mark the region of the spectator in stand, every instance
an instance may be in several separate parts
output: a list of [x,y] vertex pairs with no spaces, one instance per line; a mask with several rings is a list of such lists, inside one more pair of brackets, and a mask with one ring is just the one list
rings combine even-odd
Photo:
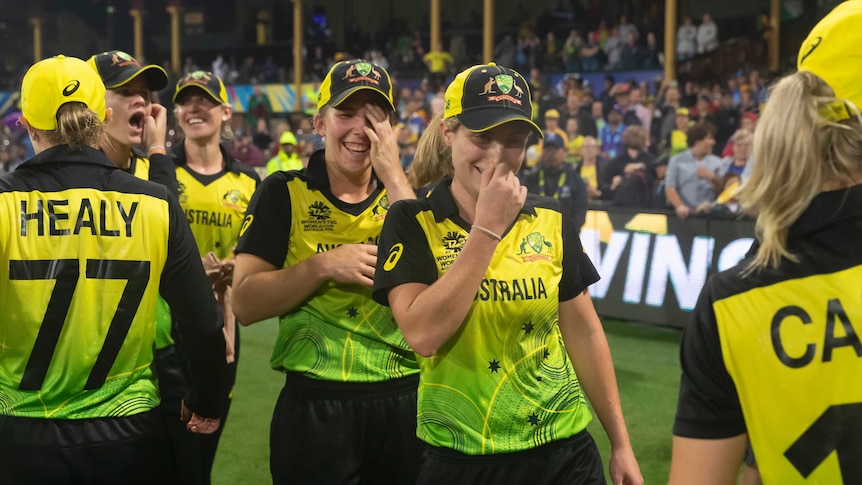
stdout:
[[497,44],[494,49],[493,55],[498,65],[511,66],[515,65],[515,61],[517,53],[517,48],[510,34],[505,34]]
[[600,131],[600,136],[599,136],[604,154],[610,159],[614,158],[622,151],[622,134],[627,126],[622,122],[623,116],[622,108],[618,105],[614,105],[608,112],[607,117],[607,123]]
[[692,124],[688,108],[678,108],[675,112],[675,124],[674,128],[669,134],[664,144],[665,151],[672,157],[688,150],[687,135],[688,129]]
[[229,65],[224,59],[222,54],[218,54],[216,58],[212,63],[212,73],[222,79],[227,79],[228,69],[229,71]]
[[566,120],[565,130],[568,141],[566,145],[567,153],[567,162],[575,162],[580,159],[582,146],[584,138],[579,131],[578,118],[574,117],[571,117]]
[[642,51],[642,56],[641,67],[644,69],[657,69],[663,66],[663,51],[662,47],[658,45],[656,35],[654,32],[648,32],[646,38],[646,44]]
[[693,22],[690,16],[684,16],[682,25],[677,29],[676,46],[676,50],[677,56],[680,61],[684,61],[693,57],[697,51],[697,39],[698,29],[693,24]]
[[619,31],[619,37],[625,41],[631,33],[633,36],[636,43],[639,37],[639,32],[637,27],[633,24],[629,22],[626,15],[620,16],[620,21],[618,29]]
[[565,69],[567,73],[578,72],[582,70],[582,66],[580,53],[584,43],[582,38],[576,29],[572,29],[564,44],[562,52],[565,64]]
[[560,113],[555,109],[549,109],[544,114],[544,133],[554,133],[561,137],[563,141],[563,148],[567,145],[568,141],[567,136],[564,130],[560,128]]
[[611,27],[607,41],[603,49],[607,60],[605,68],[607,70],[614,71],[622,68],[621,60],[623,45],[623,41],[619,35],[619,31],[617,27]]
[[249,166],[254,167],[261,167],[265,165],[265,161],[263,153],[258,147],[253,144],[251,135],[246,131],[242,129],[235,130],[231,148],[229,152],[232,157]]
[[751,157],[753,149],[753,136],[752,132],[746,129],[739,129],[733,135],[730,140],[733,145],[733,154],[722,159],[723,165],[719,173],[720,176],[730,173],[738,176],[742,182],[747,181],[753,167]]
[[444,50],[442,43],[438,43],[433,49],[422,57],[423,62],[425,63],[432,77],[436,79],[436,84],[441,83],[451,71],[454,63],[454,59],[448,52]]
[[549,31],[546,35],[546,41],[544,45],[544,50],[543,69],[548,72],[558,72],[562,71],[564,67],[563,63],[562,44],[556,37],[553,31]]
[[667,200],[675,210],[678,217],[685,220],[701,203],[715,201],[718,185],[721,181],[718,172],[722,166],[722,160],[711,153],[715,142],[714,134],[716,129],[711,125],[703,122],[693,125],[688,129],[687,136],[688,150],[670,159],[666,175],[665,186]]
[[247,56],[244,60],[238,71],[237,84],[257,84],[259,75],[257,66],[255,65],[253,56]]
[[641,52],[640,48],[637,44],[634,33],[629,32],[625,38],[621,53],[621,69],[626,70],[635,70],[640,68],[643,54]]
[[761,75],[761,74],[757,69],[751,71],[749,77],[749,81],[752,91],[752,96],[754,105],[759,111],[760,105],[764,104],[768,96],[768,90],[765,79]]
[[[749,112],[741,113],[739,124],[739,129],[746,130],[752,133],[754,133],[758,117],[755,113]],[[721,153],[722,158],[734,155],[734,146],[732,141],[728,141]]]
[[277,154],[266,163],[266,175],[268,176],[278,171],[301,170],[306,164],[300,158],[297,152],[297,141],[295,135],[289,131],[285,131],[280,135],[279,144],[279,150]]
[[406,170],[412,164],[415,154],[418,138],[409,127],[408,127],[400,123],[393,128],[396,130],[396,139],[399,150],[399,158],[403,169]]
[[695,106],[690,109],[690,117],[695,123],[700,122],[708,122],[714,125],[715,121],[712,113],[713,111],[713,106],[710,97],[705,94],[698,94]]
[[581,158],[576,171],[580,176],[584,182],[589,200],[595,200],[601,197],[602,193],[599,189],[599,179],[603,177],[605,169],[607,169],[608,161],[600,152],[600,148],[598,140],[594,137],[590,136],[585,136],[581,148]]
[[591,111],[591,118],[593,123],[596,127],[596,137],[598,138],[601,132],[607,123],[604,117],[604,111],[603,104],[600,100],[596,100],[591,103],[590,107]]
[[262,119],[269,121],[272,111],[272,110],[268,96],[263,92],[263,88],[259,85],[254,85],[252,96],[249,98],[247,111],[250,117],[248,122],[256,126],[258,120]]
[[717,133],[716,134],[716,148],[715,146],[716,155],[719,155],[739,127],[741,115],[737,108],[734,106],[732,93],[728,90],[724,90],[721,95],[720,107],[715,113],[713,117],[715,121]]
[[640,125],[641,121],[635,112],[631,103],[631,98],[630,94],[632,89],[630,83],[619,83],[612,88],[611,92],[613,103],[611,106],[616,105],[620,107],[623,116],[622,123],[627,126],[636,125]]
[[583,103],[585,98],[584,93],[577,89],[571,89],[567,92],[565,105],[561,109],[560,124],[564,126],[568,119],[575,118],[577,119],[578,132],[584,135],[597,136],[598,132],[595,122],[592,117],[590,111],[590,105]]
[[598,35],[596,32],[592,32],[587,35],[586,42],[580,47],[580,62],[584,71],[589,72],[599,71],[601,67],[601,50],[597,41]]
[[743,84],[740,89],[740,99],[739,110],[742,112],[748,112],[759,113],[759,107],[755,101],[750,84]]
[[613,200],[614,206],[625,207],[650,207],[655,177],[654,170],[655,159],[646,151],[648,140],[648,134],[642,126],[628,126],[622,136],[623,149],[616,158],[611,159],[605,172],[601,184],[603,196],[606,200]]
[[630,109],[633,111],[638,120],[640,125],[646,130],[647,134],[651,133],[652,111],[648,107],[644,105],[644,89],[639,87],[635,87],[630,90],[629,97]]
[[716,50],[719,46],[718,30],[717,26],[713,21],[709,13],[704,13],[702,19],[701,25],[697,27],[697,32],[696,36],[697,44],[697,50],[698,54],[708,53]]
[[266,119],[261,118],[257,120],[252,138],[253,143],[263,152],[267,154],[267,156],[271,155],[270,149],[273,141]]
[[323,46],[315,46],[313,49],[313,53],[311,57],[306,60],[306,70],[312,81],[320,82],[325,76],[331,63],[331,62],[325,55]]
[[565,162],[567,155],[564,139],[555,132],[546,132],[543,141],[543,148],[539,163],[531,170],[525,173],[523,179],[523,185],[527,187],[528,192],[542,196],[552,197],[558,200],[563,210],[563,214],[573,220],[578,230],[584,225],[587,207],[587,192],[584,184],[573,166]]

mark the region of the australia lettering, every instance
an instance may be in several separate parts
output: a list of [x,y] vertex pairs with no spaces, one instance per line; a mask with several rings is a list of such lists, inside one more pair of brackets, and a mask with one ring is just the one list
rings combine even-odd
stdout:
[[206,211],[189,209],[185,211],[187,216],[188,222],[192,224],[213,226],[222,227],[233,227],[233,214],[214,211]]
[[[778,310],[773,317],[771,324],[771,337],[774,352],[780,361],[789,368],[801,368],[811,363],[816,358],[818,351],[818,343],[822,345],[821,362],[832,362],[834,351],[843,347],[851,347],[857,358],[862,356],[862,343],[840,300],[836,298],[828,300],[825,318],[825,327],[822,342],[805,341],[803,346],[798,345],[800,339],[795,339],[796,346],[786,341],[782,336],[782,329],[792,325],[809,325],[813,323],[813,319],[807,311],[800,307],[794,305],[786,306]],[[841,331],[835,331],[839,326]]]
[[474,300],[485,301],[519,301],[545,299],[548,297],[546,288],[542,278],[522,278],[510,280],[483,279]]
[[21,236],[26,237],[30,235],[45,236],[60,236],[77,235],[84,233],[101,236],[114,237],[124,236],[129,238],[133,236],[132,230],[133,220],[137,210],[138,202],[133,202],[127,207],[120,201],[111,202],[107,200],[99,200],[95,207],[89,198],[83,198],[77,208],[70,207],[70,200],[37,200],[34,208],[25,200],[21,200]]
[[[317,243],[316,253],[320,253],[328,251],[334,249],[343,245],[342,243],[335,243],[331,244],[325,243]],[[379,241],[379,237],[370,237],[366,240],[357,242],[356,244],[362,244],[377,245]]]

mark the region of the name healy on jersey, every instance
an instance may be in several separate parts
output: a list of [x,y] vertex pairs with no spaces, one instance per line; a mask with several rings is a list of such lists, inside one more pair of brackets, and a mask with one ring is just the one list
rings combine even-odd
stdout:
[[94,203],[88,198],[81,198],[79,207],[72,207],[69,200],[36,200],[34,205],[25,200],[21,200],[21,226],[20,235],[24,237],[31,235],[44,236],[46,232],[50,236],[78,235],[82,233],[112,237],[133,237],[132,224],[139,202],[132,202],[127,205],[120,201],[99,200]]

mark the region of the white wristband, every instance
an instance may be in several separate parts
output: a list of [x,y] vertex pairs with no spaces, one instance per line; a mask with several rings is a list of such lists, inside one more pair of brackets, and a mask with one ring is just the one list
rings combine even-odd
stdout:
[[479,225],[474,224],[470,227],[476,229],[490,236],[498,241],[501,241],[502,237],[501,236],[486,228]]

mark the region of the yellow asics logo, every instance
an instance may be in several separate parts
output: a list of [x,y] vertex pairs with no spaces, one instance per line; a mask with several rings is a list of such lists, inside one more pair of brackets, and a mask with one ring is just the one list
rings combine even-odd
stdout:
[[400,259],[404,248],[402,243],[397,243],[391,248],[388,256],[383,266],[384,271],[391,271],[395,266]]
[[244,219],[243,223],[239,232],[239,237],[243,236],[252,223],[254,218],[254,216],[250,214]]

